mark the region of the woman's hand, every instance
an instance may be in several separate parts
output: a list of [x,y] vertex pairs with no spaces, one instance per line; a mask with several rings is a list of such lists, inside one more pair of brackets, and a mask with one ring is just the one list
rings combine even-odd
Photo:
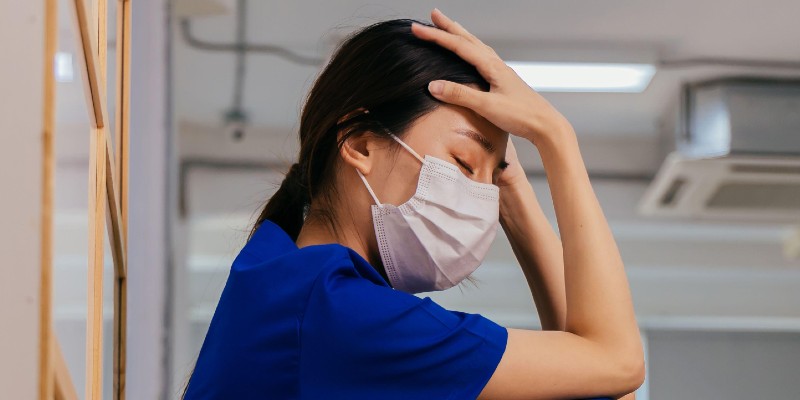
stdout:
[[513,69],[502,60],[492,48],[482,42],[459,24],[445,16],[439,9],[434,9],[431,15],[432,22],[438,27],[433,27],[412,23],[412,32],[418,37],[438,44],[452,51],[474,66],[490,85],[490,92],[484,92],[459,83],[441,80],[434,81],[429,84],[429,90],[434,97],[445,102],[470,108],[498,127],[512,134],[526,138],[535,144],[542,139],[558,142],[559,135],[574,135],[571,125],[564,116],[520,78]]

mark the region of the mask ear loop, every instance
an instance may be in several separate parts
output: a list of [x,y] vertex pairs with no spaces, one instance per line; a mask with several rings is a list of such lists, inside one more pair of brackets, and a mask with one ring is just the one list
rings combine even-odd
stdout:
[[424,164],[424,159],[415,151],[408,145],[397,137],[396,135],[390,132],[389,131],[389,135],[402,146],[406,149],[416,158],[422,163]]
[[[388,131],[389,136],[396,141],[407,150],[416,158],[422,163],[424,164],[424,159],[415,151],[411,147],[401,140],[394,134]],[[357,173],[365,185],[368,191],[378,207],[383,207],[382,203],[378,199],[373,190],[364,176],[359,169],[355,169]],[[364,111],[364,113],[368,113],[370,111]]]
[[361,172],[360,170],[356,169],[357,173],[361,179],[364,183],[368,191],[374,200],[377,206],[382,207],[383,207],[382,203],[380,203],[372,188],[371,187],[365,177]]
[[[378,199],[365,177],[360,170],[356,168],[357,173],[365,185],[369,193],[375,202],[378,207],[383,207],[382,203]],[[359,115],[351,115],[361,110],[361,114],[369,114],[369,110],[363,107],[359,107],[359,108],[349,113],[340,119],[337,123],[337,126],[355,117]]]

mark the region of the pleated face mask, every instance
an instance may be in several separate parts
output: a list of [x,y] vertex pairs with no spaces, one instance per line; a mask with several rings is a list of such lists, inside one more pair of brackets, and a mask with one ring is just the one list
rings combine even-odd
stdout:
[[407,292],[416,293],[447,289],[459,283],[480,266],[496,236],[499,219],[499,189],[496,185],[477,182],[466,177],[457,166],[444,160],[428,155],[423,158],[395,135],[390,136],[399,143],[422,163],[415,193],[408,201],[399,206],[381,203],[361,172],[356,170],[375,202],[371,208],[379,252],[387,275],[393,288]]

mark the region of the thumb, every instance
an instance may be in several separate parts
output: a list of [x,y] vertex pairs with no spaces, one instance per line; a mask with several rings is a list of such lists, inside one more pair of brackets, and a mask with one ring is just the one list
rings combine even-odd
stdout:
[[444,80],[434,80],[429,83],[428,88],[431,94],[436,98],[445,102],[473,109],[479,108],[483,102],[487,93],[462,84]]

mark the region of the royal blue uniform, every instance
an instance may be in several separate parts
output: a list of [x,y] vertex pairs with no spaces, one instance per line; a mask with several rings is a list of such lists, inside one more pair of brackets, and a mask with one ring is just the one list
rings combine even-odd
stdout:
[[490,379],[506,348],[507,330],[481,315],[447,310],[431,300],[393,289],[367,261],[354,251],[339,244],[312,245],[299,249],[282,229],[270,221],[264,221],[235,259],[203,344],[186,393],[186,399],[475,399]]

